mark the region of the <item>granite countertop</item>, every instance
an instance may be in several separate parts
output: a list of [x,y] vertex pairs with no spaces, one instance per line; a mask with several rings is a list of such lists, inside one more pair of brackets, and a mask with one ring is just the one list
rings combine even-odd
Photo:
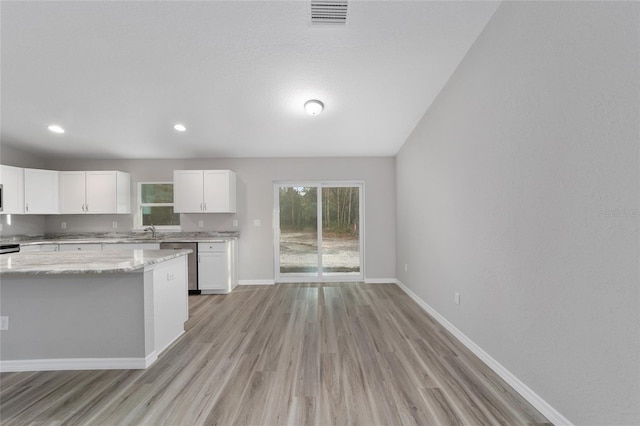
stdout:
[[28,252],[4,254],[0,257],[0,275],[25,274],[95,274],[131,272],[191,253],[193,250],[135,250],[113,251],[55,252]]
[[138,232],[126,233],[95,233],[55,234],[33,235],[19,235],[0,238],[0,243],[19,243],[20,245],[53,244],[110,243],[151,243],[174,242],[223,242],[232,239],[239,239],[239,232],[233,231],[223,231],[221,232],[193,232],[157,233],[157,237],[153,238],[149,233]]

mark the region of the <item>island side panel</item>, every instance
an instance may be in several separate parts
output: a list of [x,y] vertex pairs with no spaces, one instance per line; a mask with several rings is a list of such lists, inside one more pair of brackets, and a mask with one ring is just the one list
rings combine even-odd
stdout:
[[154,311],[153,320],[153,332],[154,348],[159,354],[184,333],[184,324],[188,318],[188,282],[187,259],[186,255],[154,265],[152,278],[153,282],[153,307]]
[[148,354],[145,345],[144,314],[144,281],[142,271],[126,273],[94,274],[31,274],[3,276],[0,291],[0,312],[10,318],[10,329],[1,332],[0,359],[4,362],[14,360],[26,360],[143,358]]

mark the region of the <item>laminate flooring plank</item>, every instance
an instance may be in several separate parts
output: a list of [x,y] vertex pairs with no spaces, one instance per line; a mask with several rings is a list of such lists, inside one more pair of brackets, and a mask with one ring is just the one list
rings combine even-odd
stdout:
[[36,421],[47,421],[52,420],[61,421],[80,410],[86,407],[91,407],[96,400],[105,395],[105,391],[109,392],[114,389],[113,384],[121,382],[130,373],[126,370],[104,370],[96,374],[89,371],[84,371],[79,382],[65,386],[66,392],[62,395],[57,397],[55,401],[50,407],[45,410],[40,412],[34,419]]
[[[290,319],[286,325],[286,336],[280,349],[280,354],[273,377],[273,386],[267,397],[267,401],[263,424],[268,425],[286,425],[289,420],[290,407],[294,400],[295,387],[298,373],[302,350],[303,332],[303,328],[299,326],[303,318],[302,313],[298,302],[298,308],[293,307],[296,303],[297,298],[290,298],[289,301],[291,305],[287,310]],[[295,293],[288,292],[288,296],[293,296]]]
[[98,390],[96,390],[90,394],[86,394],[78,401],[79,406],[75,407],[73,411],[67,414],[62,420],[64,424],[69,426],[86,424],[105,409],[111,403],[116,400],[129,389],[144,372],[141,370],[107,370],[116,374],[114,380],[105,384]]
[[11,392],[14,387],[20,386],[24,383],[32,379],[34,375],[39,374],[36,372],[9,372],[5,373],[1,373],[0,378],[0,400],[2,400],[5,396]]
[[344,378],[345,382],[345,400],[347,408],[347,415],[351,424],[360,425],[371,425],[376,424],[375,418],[370,408],[369,401],[369,396],[367,390],[367,382],[365,378],[367,372],[360,361],[353,341],[347,336],[339,336],[338,342],[340,350],[339,357],[341,374]]
[[465,364],[469,374],[474,374],[487,387],[490,392],[497,393],[505,402],[510,411],[524,423],[531,424],[548,424],[548,420],[519,394],[513,391],[509,385],[485,364],[474,354],[468,351],[463,351],[456,360]]
[[56,401],[60,394],[63,394],[69,386],[72,386],[80,380],[82,372],[78,371],[74,371],[69,374],[62,375],[55,372],[44,372],[42,375],[34,377],[33,383],[19,387],[13,389],[12,393],[2,400],[2,414],[4,418],[3,424],[25,424],[21,417],[28,416],[34,413],[38,414],[42,411],[47,409]]
[[294,397],[290,407],[287,424],[291,426],[309,426],[318,424],[317,413],[317,397]]
[[320,356],[320,372],[319,423],[322,425],[328,425],[345,426],[349,424],[346,414],[347,410],[345,398],[345,393],[343,377],[341,374],[338,355],[335,353],[322,353]]
[[429,388],[427,389],[420,389],[421,394],[434,417],[434,424],[443,425],[456,426],[465,424],[456,412],[456,411],[451,405],[448,399],[439,388]]
[[517,410],[511,410],[509,406],[504,399],[502,393],[493,391],[486,383],[473,374],[464,363],[459,361],[457,358],[444,358],[445,364],[452,375],[458,378],[460,383],[464,386],[474,395],[479,406],[482,407],[486,414],[494,418],[496,423],[504,425],[520,424],[530,421],[524,416],[520,416]]
[[262,424],[264,414],[266,410],[267,399],[267,395],[273,384],[272,382],[274,373],[272,372],[254,371],[249,380],[248,386],[242,399],[238,404],[242,407],[250,407],[250,409],[243,409],[239,410],[233,423],[237,425],[257,425]]
[[298,369],[295,392],[295,397],[317,397],[319,389],[320,362],[319,357],[319,343],[320,337],[319,324],[315,322],[306,322],[305,327],[302,344],[302,348],[298,365]]
[[386,382],[399,413],[402,424],[423,425],[434,424],[436,419],[432,415],[428,407],[424,402],[418,388],[414,386],[406,370],[395,353],[383,353],[387,366],[385,370],[386,376]]
[[412,342],[412,346],[423,362],[429,368],[432,373],[431,375],[438,384],[440,388],[456,411],[466,424],[494,424],[495,422],[492,416],[487,416],[484,411],[477,403],[475,396],[470,392],[468,388],[461,383],[453,376],[451,376],[450,371],[446,366],[444,361],[440,355],[434,352],[432,348],[423,341],[419,339]]
[[239,411],[245,408],[241,404],[245,392],[250,384],[250,379],[255,371],[258,355],[241,355],[241,360],[237,369],[235,369],[232,375],[224,386],[221,393],[212,409],[203,423],[209,425],[228,425],[232,424]]
[[145,409],[147,401],[151,398],[153,386],[145,383],[135,383],[127,388],[119,397],[111,401],[105,409],[98,413],[92,418],[85,422],[75,424],[82,425],[94,424],[101,425],[136,425],[135,418]]

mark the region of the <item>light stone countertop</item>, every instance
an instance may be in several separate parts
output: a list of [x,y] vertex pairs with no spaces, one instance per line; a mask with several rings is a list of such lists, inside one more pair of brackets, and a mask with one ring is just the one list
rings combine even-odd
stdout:
[[0,257],[0,275],[4,276],[17,274],[88,274],[119,273],[136,271],[175,258],[189,254],[193,250],[186,249],[184,250],[140,250],[67,252],[27,252],[4,254]]
[[221,232],[181,232],[171,233],[167,232],[161,233],[159,232],[156,238],[152,238],[150,234],[141,232],[123,233],[82,233],[33,235],[19,235],[0,238],[0,242],[5,243],[18,243],[23,246],[42,244],[80,244],[91,243],[106,244],[129,243],[151,243],[174,242],[222,242],[239,238],[239,232],[229,231]]

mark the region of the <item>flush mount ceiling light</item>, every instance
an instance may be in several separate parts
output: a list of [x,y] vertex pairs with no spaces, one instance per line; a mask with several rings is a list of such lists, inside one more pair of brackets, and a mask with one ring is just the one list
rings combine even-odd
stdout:
[[172,127],[177,131],[182,132],[186,131],[186,127],[182,124],[176,124]]
[[308,100],[304,105],[304,107],[308,114],[312,115],[316,115],[320,113],[323,109],[324,105],[321,101],[317,100]]
[[55,125],[50,125],[49,124],[48,129],[52,132],[60,134],[63,134],[65,131],[61,126],[57,125],[53,124]]

